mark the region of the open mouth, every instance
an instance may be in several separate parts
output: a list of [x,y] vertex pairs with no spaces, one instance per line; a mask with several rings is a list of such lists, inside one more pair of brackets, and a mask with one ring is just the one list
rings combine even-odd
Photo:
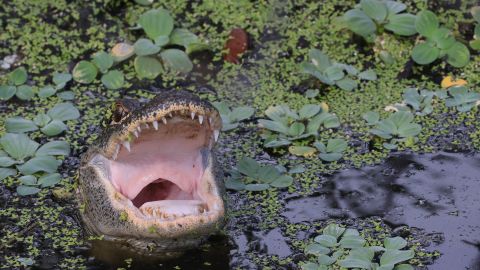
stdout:
[[148,121],[138,121],[128,127],[129,135],[124,139],[118,139],[111,158],[98,155],[92,161],[96,164],[100,163],[105,176],[117,192],[121,194],[124,207],[132,208],[146,219],[172,220],[187,216],[206,215],[219,209],[217,191],[211,187],[215,185],[211,170],[211,150],[219,135],[218,127],[213,124],[217,119],[206,115],[200,115],[188,110],[178,110],[156,120]]

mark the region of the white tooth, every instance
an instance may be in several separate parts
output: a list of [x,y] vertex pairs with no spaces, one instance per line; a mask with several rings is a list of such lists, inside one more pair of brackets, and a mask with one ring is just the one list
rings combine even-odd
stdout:
[[218,140],[219,134],[219,130],[214,130],[214,134],[215,142]]
[[130,143],[128,141],[125,141],[121,144],[130,152],[131,151],[130,148]]
[[136,137],[138,138],[139,136],[139,134],[137,130],[136,129],[133,133],[135,136]]
[[156,129],[154,130],[158,130],[158,122],[157,121],[153,121],[153,127]]
[[120,145],[118,144],[117,143],[116,148],[113,155],[113,160],[116,160],[120,149]]
[[210,116],[209,118],[209,122],[211,126],[212,124],[213,120]]
[[141,131],[141,127],[139,126],[137,126],[137,129],[140,133]]
[[[193,112],[191,112],[191,119],[193,120],[195,117],[195,113]],[[199,117],[200,117],[200,116],[199,115]]]
[[201,115],[198,116],[199,122],[201,125],[203,122],[204,117]]
[[170,117],[174,117],[172,115],[172,113],[168,113],[169,118]]
[[149,127],[148,123],[145,123],[145,128],[148,129],[149,129]]
[[162,121],[166,126],[167,122],[167,121],[165,117],[162,117]]

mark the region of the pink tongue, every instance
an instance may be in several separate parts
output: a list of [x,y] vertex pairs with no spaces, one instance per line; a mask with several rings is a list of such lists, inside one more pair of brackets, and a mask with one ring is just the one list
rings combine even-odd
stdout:
[[[196,183],[200,180],[202,172],[202,168],[201,154],[197,151],[183,153],[179,152],[173,153],[169,151],[167,153],[157,152],[158,153],[144,152],[142,154],[131,153],[116,161],[110,160],[111,178],[112,182],[116,189],[131,200],[135,198],[145,186],[159,179],[163,179],[171,181],[184,191],[188,193],[192,193],[196,187]],[[140,153],[143,151],[137,151]]]

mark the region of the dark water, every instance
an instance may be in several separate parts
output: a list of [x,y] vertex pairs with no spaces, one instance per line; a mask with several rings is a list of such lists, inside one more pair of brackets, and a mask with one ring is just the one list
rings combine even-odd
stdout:
[[429,269],[443,270],[466,269],[480,269],[480,156],[466,155],[455,153],[442,153],[437,154],[411,155],[404,154],[391,157],[383,165],[359,169],[346,170],[334,175],[331,184],[316,197],[295,199],[288,202],[284,215],[293,222],[308,221],[314,219],[322,220],[332,217],[358,217],[379,216],[383,218],[394,227],[405,225],[424,229],[429,232],[439,233],[444,240],[436,246],[431,246],[430,250],[438,250],[443,254]]
[[[463,269],[476,270],[480,268],[480,156],[440,152],[441,153],[420,155],[399,154],[387,159],[385,163],[372,167],[344,170],[330,177],[329,181],[312,197],[294,197],[286,201],[283,215],[291,223],[310,222],[335,218],[358,218],[374,216],[381,217],[394,228],[405,225],[422,229],[436,236],[439,241],[428,247],[429,251],[438,250],[443,254],[427,269],[450,270]],[[291,255],[293,250],[280,228],[264,231],[253,228],[245,230],[230,222],[227,228],[229,237],[214,237],[205,248],[188,252],[180,258],[168,261],[152,257],[142,257],[104,242],[95,243],[89,254],[95,258],[90,269],[114,269],[127,266],[124,259],[133,258],[131,269],[173,269],[177,266],[181,269],[258,269],[246,254],[275,255],[282,259]]]

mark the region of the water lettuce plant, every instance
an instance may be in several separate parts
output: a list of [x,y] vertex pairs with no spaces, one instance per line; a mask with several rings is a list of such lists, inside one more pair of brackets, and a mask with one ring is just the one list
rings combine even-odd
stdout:
[[476,23],[475,25],[474,32],[474,37],[473,35],[474,40],[470,41],[470,47],[475,50],[480,50],[480,6],[476,6],[471,8],[471,13]]
[[67,130],[67,125],[63,122],[65,121],[77,119],[80,115],[79,110],[70,103],[59,103],[45,113],[40,113],[32,120],[25,119],[21,117],[14,117],[6,119],[5,123],[5,127],[7,132],[14,133],[21,133],[33,131],[40,129],[41,132],[48,136],[55,136]]
[[89,84],[93,82],[96,78],[99,71],[102,72],[101,81],[106,88],[111,89],[117,89],[121,88],[124,84],[124,76],[122,72],[118,70],[110,70],[114,63],[114,57],[110,54],[103,51],[95,53],[92,57],[92,61],[83,60],[77,63],[72,72],[74,80],[80,83],[85,84]]
[[355,33],[361,36],[366,40],[370,42],[374,41],[376,35],[382,33],[386,30],[393,32],[395,34],[403,36],[410,36],[416,34],[415,23],[415,15],[408,13],[401,13],[406,10],[406,5],[398,1],[372,0],[361,0],[359,4],[353,9],[346,12],[343,17],[348,28]]
[[345,64],[333,62],[325,53],[317,49],[311,49],[309,52],[309,58],[310,62],[303,62],[300,67],[302,72],[303,73],[312,75],[322,82],[328,85],[335,85],[344,90],[351,91],[357,87],[360,80],[375,80],[378,78],[374,70],[367,70],[360,72],[353,66]]
[[302,145],[298,146],[294,145],[289,147],[289,153],[300,156],[309,157],[315,156],[316,152],[320,152],[319,157],[322,161],[330,162],[338,160],[342,157],[344,152],[348,146],[346,141],[342,139],[329,139],[326,144],[319,141],[314,141],[313,146],[304,146]]
[[14,70],[8,74],[8,85],[0,85],[0,100],[8,100],[14,96],[22,100],[30,100],[35,95],[34,91],[32,87],[26,84],[28,77],[28,73],[24,67],[19,67]]
[[239,122],[245,120],[249,118],[253,115],[255,110],[252,108],[247,106],[232,108],[229,107],[227,103],[223,102],[213,102],[213,104],[220,114],[222,121],[222,131],[226,131],[234,129],[239,126]]
[[445,58],[446,62],[454,67],[462,67],[469,63],[470,53],[467,47],[463,44],[455,39],[452,33],[449,29],[440,26],[437,16],[432,12],[428,10],[423,10],[417,14],[417,17],[415,21],[415,26],[419,34],[424,40],[414,46],[412,53],[412,59],[417,63],[421,65],[426,65],[431,63],[438,59]]
[[[38,96],[41,98],[46,98],[52,96],[59,90],[63,89],[66,85],[72,79],[72,75],[69,73],[54,73],[52,79],[53,85],[50,84],[43,87],[39,89]],[[63,99],[67,98],[66,99],[69,99],[67,96],[73,95],[73,92],[69,91],[64,91],[58,94],[59,97]]]
[[268,148],[275,148],[289,145],[294,141],[308,138],[309,137],[317,137],[320,127],[329,128],[337,128],[340,124],[338,117],[328,112],[325,106],[314,104],[305,104],[298,112],[291,109],[286,105],[271,106],[265,111],[265,115],[270,119],[262,119],[258,120],[259,126],[267,131],[262,134],[264,141],[264,146]]
[[370,130],[370,133],[388,141],[388,142],[383,143],[383,146],[388,149],[397,149],[397,142],[404,142],[409,139],[413,138],[421,132],[421,125],[413,122],[414,116],[411,112],[407,111],[399,111],[392,114],[387,118],[381,121],[378,112],[368,112],[363,115],[363,117],[369,125],[374,125],[374,128]]
[[448,107],[455,107],[459,112],[463,112],[470,111],[473,107],[478,105],[480,100],[480,93],[469,91],[468,87],[462,86],[456,86],[448,89],[448,96],[445,100],[445,105]]
[[290,186],[293,182],[293,178],[289,175],[286,174],[285,168],[279,168],[269,164],[263,165],[251,158],[247,157],[243,157],[237,164],[236,168],[230,172],[230,177],[225,181],[226,188],[234,190],[262,191],[271,188],[284,188]]
[[52,141],[40,146],[38,143],[30,139],[27,135],[23,134],[7,133],[0,138],[0,180],[1,180],[9,176],[13,176],[19,174],[26,176],[31,175],[40,176],[40,177],[56,173],[57,168],[62,162],[54,157],[57,156],[66,156],[70,153],[70,148],[67,142],[61,141]]
[[315,262],[305,262],[302,266],[302,270],[324,270],[331,269],[335,266],[350,269],[389,270],[411,270],[415,269],[411,265],[402,263],[414,258],[414,250],[403,250],[407,245],[407,241],[401,237],[385,238],[382,246],[369,246],[365,238],[361,236],[358,230],[354,229],[347,229],[335,224],[331,224],[323,229],[323,233],[315,237],[314,242],[306,247],[304,252],[308,255],[313,255]]

